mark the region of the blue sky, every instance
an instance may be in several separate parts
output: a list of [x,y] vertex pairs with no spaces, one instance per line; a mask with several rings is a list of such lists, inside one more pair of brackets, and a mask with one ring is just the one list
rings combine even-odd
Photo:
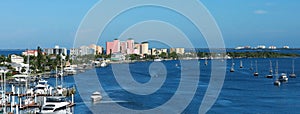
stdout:
[[[10,0],[2,0],[0,3],[0,27],[0,49],[34,48],[38,45],[42,47],[52,47],[57,44],[67,48],[72,47],[75,35],[81,21],[92,6],[99,1],[95,0],[82,1],[76,0],[53,0],[50,2],[38,0],[28,0],[24,1]],[[298,31],[300,28],[300,14],[296,11],[300,11],[300,0],[291,0],[287,1],[279,0],[251,0],[247,1],[235,0],[201,0],[201,1],[211,13],[217,22],[222,32],[226,47],[233,47],[245,45],[255,46],[260,44],[280,46],[288,45],[292,47],[300,47],[300,34]],[[114,27],[118,28],[117,23],[112,22],[110,27],[106,28],[108,34],[102,34],[103,38],[98,44],[103,45],[106,40],[111,40],[117,37],[114,32],[118,33],[119,31],[109,32],[114,30]],[[134,22],[139,20],[134,18],[134,14],[128,12],[121,16],[119,23]],[[147,16],[158,16],[161,11],[154,8],[140,8],[136,13],[150,12]],[[191,29],[190,35],[186,35],[192,40],[199,40],[195,38],[200,36],[196,32],[194,35]],[[201,43],[195,45],[195,47],[205,47],[204,40],[200,40]],[[185,28],[194,28],[184,24],[180,25],[180,22],[178,26]],[[167,16],[162,19],[168,20],[172,20],[172,17],[167,17]],[[172,16],[176,16],[176,14],[171,14]]]

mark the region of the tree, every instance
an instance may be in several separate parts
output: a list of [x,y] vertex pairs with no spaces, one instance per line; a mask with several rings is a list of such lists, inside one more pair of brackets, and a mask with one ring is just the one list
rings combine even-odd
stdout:
[[163,52],[158,56],[162,58],[167,58],[167,53],[166,52]]
[[178,58],[178,56],[176,52],[171,52],[169,56],[169,57],[173,59]]

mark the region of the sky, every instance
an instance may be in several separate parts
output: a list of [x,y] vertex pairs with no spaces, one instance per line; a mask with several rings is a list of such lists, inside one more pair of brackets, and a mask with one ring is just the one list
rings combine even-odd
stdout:
[[[98,0],[90,0],[86,1],[80,0],[52,0],[51,2],[38,0],[28,0],[24,1],[14,0],[0,0],[0,40],[0,49],[18,49],[35,48],[39,46],[43,48],[50,48],[56,45],[68,48],[73,47],[74,40],[78,29],[82,21],[86,15],[95,4],[99,2]],[[255,46],[263,44],[268,46],[273,45],[280,47],[287,45],[294,48],[300,48],[300,34],[298,31],[300,28],[300,13],[299,0],[291,0],[287,1],[281,0],[250,0],[246,1],[238,0],[200,0],[208,10],[214,18],[222,33],[226,48],[246,45]],[[206,41],[189,20],[175,12],[164,8],[156,7],[147,6],[138,8],[131,9],[119,15],[112,20],[101,34],[97,43],[105,47],[105,42],[110,41],[116,38],[125,39],[128,37],[134,38],[137,42],[140,42],[154,37],[171,41],[177,39],[174,37],[184,37],[189,39],[195,47],[206,48]],[[161,23],[165,21],[169,23]],[[180,46],[180,42],[176,43]],[[113,3],[111,6],[115,6]]]

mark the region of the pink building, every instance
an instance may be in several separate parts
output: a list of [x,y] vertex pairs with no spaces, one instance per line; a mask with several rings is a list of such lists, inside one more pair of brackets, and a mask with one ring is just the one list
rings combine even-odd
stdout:
[[124,54],[126,54],[127,48],[126,42],[120,42],[120,52]]
[[106,42],[106,54],[108,55],[112,53],[116,53],[120,52],[120,41],[117,39],[116,39],[112,42]]
[[131,38],[130,38],[126,41],[127,43],[127,54],[133,54],[134,52],[134,40]]

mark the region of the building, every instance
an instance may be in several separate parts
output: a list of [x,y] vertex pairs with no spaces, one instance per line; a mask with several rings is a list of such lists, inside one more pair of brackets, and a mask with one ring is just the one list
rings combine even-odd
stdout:
[[284,49],[289,49],[291,47],[287,46],[283,46]]
[[270,46],[267,48],[272,49],[277,49],[277,47],[275,46]]
[[[22,55],[26,56],[30,55],[28,56],[33,56],[37,57],[38,55],[38,51],[36,50],[27,50],[23,52],[22,51]],[[44,55],[46,55],[46,53],[44,52],[41,53]]]
[[170,48],[170,53],[175,52],[177,54],[181,54],[182,56],[185,52],[185,49],[183,48]]
[[88,47],[94,49],[95,50],[95,54],[102,54],[103,52],[103,47],[93,44],[92,44]]
[[123,41],[121,42],[120,43],[120,53],[125,54],[127,53],[127,42]]
[[183,55],[185,53],[185,49],[183,48],[176,48],[176,53],[179,54]]
[[134,49],[133,53],[136,54],[141,54],[141,50],[140,52],[141,48],[141,44],[137,43],[134,44]]
[[131,38],[129,38],[126,42],[126,44],[127,48],[126,46],[127,52],[125,53],[130,54],[134,54],[134,50],[135,46],[134,40]]
[[149,48],[149,43],[147,42],[142,42],[141,47],[140,51],[141,49],[140,54],[149,54],[149,50],[148,52]]
[[70,55],[73,56],[78,56],[91,55],[95,55],[96,54],[96,50],[93,50],[95,49],[88,47],[90,46],[82,46],[79,48],[71,48],[70,51]]
[[15,54],[11,55],[11,62],[14,63],[19,63],[17,64],[22,63],[24,62],[24,58],[20,56],[14,55]]
[[67,55],[67,49],[65,48],[61,48],[57,45],[56,44],[55,48],[45,48],[44,51],[47,55],[55,54],[56,55],[64,54]]
[[116,39],[112,42],[106,42],[106,53],[107,55],[115,53],[119,53],[120,51],[120,41],[117,39]]
[[264,45],[259,45],[258,44],[257,49],[265,49],[267,47]]
[[113,53],[111,56],[111,60],[114,61],[124,61],[126,57],[125,56],[124,54],[120,53]]

